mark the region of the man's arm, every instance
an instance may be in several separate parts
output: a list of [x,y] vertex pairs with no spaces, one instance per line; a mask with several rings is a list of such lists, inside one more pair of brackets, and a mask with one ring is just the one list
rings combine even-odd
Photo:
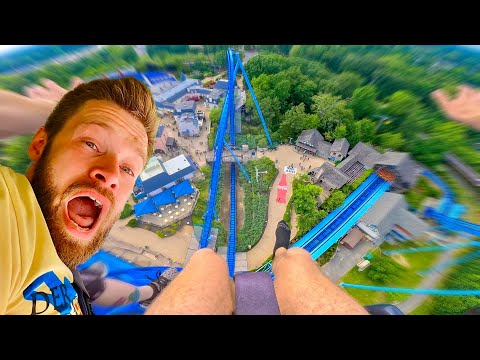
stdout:
[[[69,90],[61,87],[50,79],[41,79],[41,85],[35,85],[26,87],[25,91],[27,96],[22,95],[6,90],[0,90],[0,139],[18,135],[33,133],[44,124],[58,102]],[[84,82],[81,78],[75,77],[71,80],[70,87],[72,89]]]
[[141,301],[147,299],[153,295],[153,291],[151,287],[145,286],[138,287],[128,283],[118,280],[106,278],[104,291],[96,298],[91,302],[94,304],[106,306],[119,306]]
[[6,90],[0,90],[0,139],[35,132],[38,128],[44,124],[49,115],[54,109],[56,102],[50,101],[43,99],[34,99]]

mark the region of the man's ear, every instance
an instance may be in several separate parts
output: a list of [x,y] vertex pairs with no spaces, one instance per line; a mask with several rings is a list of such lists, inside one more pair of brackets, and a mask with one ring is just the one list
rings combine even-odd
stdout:
[[37,131],[33,137],[30,145],[28,149],[28,155],[30,159],[34,162],[38,161],[41,157],[46,145],[47,141],[47,134],[43,126],[37,130]]

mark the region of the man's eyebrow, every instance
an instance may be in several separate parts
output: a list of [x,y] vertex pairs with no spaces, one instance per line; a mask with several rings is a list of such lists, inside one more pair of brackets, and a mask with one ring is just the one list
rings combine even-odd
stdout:
[[[89,120],[82,122],[81,126],[82,125],[97,125],[109,130],[115,131],[115,129],[111,126],[108,123],[95,120]],[[135,151],[140,157],[144,162],[146,159],[146,154],[142,151],[142,147],[138,145],[137,141],[136,143],[135,141]]]
[[109,123],[99,121],[97,120],[87,120],[83,122],[82,121],[81,125],[97,125],[110,130],[114,130],[113,127],[108,124]]

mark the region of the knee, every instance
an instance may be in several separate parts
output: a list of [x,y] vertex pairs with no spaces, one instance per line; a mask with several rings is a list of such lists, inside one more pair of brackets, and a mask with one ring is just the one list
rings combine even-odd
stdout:
[[290,248],[279,256],[276,257],[273,266],[276,268],[281,267],[285,267],[286,269],[293,270],[303,268],[310,266],[315,265],[309,252],[302,248]]
[[302,248],[296,247],[293,248],[289,248],[285,253],[285,259],[290,262],[294,261],[296,262],[301,261],[299,262],[309,261],[313,261],[309,252]]
[[228,268],[225,259],[223,258],[210,248],[204,248],[194,252],[190,259],[188,263],[193,265],[194,264],[199,265],[206,266],[218,269],[226,269],[228,272]]

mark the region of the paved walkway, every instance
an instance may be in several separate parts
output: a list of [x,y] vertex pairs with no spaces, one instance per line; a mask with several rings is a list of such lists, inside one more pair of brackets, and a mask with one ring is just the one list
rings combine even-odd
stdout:
[[[255,269],[261,265],[272,253],[275,242],[275,232],[278,222],[283,218],[287,204],[292,194],[292,182],[295,174],[287,174],[287,186],[286,203],[277,203],[276,200],[277,191],[276,190],[285,166],[294,165],[300,172],[300,165],[307,169],[311,164],[311,168],[319,167],[327,160],[312,155],[309,160],[302,160],[301,157],[303,155],[295,151],[293,145],[280,145],[275,151],[266,151],[264,154],[257,152],[259,158],[266,156],[276,162],[276,166],[279,172],[271,189],[269,200],[268,217],[266,228],[261,240],[256,244],[254,248],[247,252],[247,261],[249,270]],[[297,231],[292,231],[292,234]]]
[[131,228],[126,225],[130,217],[116,222],[109,234],[110,242],[110,250],[115,243],[120,244],[129,244],[130,250],[137,249],[140,254],[146,247],[151,253],[160,254],[165,257],[176,263],[183,263],[192,237],[193,229],[191,225],[183,225],[175,235],[164,238],[161,238],[154,233],[140,228]]

